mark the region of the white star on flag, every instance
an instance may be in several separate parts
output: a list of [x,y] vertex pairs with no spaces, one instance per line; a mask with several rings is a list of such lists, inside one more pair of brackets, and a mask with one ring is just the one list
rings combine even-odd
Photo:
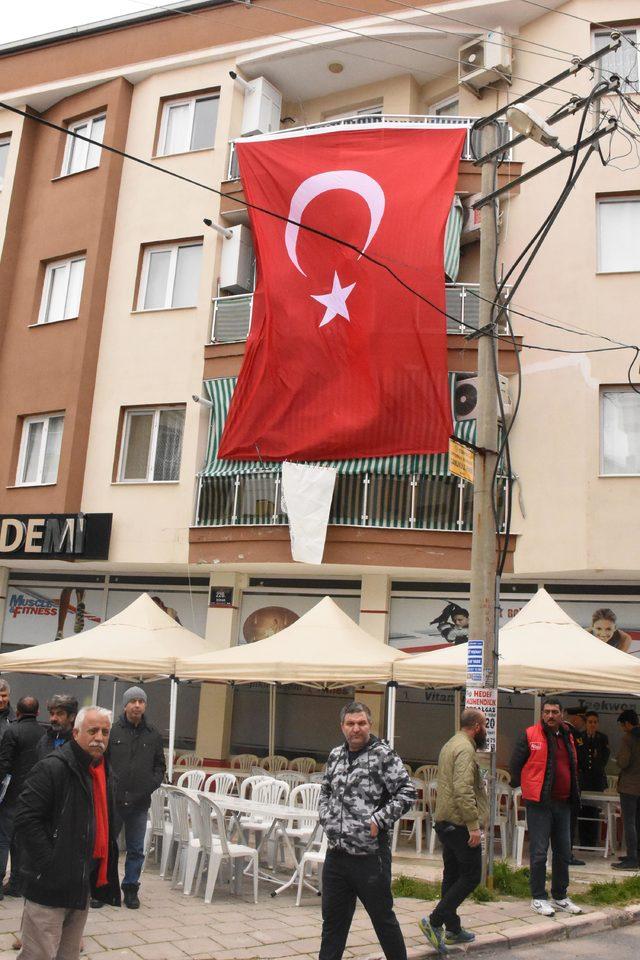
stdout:
[[356,285],[355,283],[342,287],[337,272],[334,272],[333,286],[330,293],[322,295],[310,295],[316,300],[325,306],[326,310],[323,318],[319,326],[321,327],[329,323],[337,316],[341,316],[350,321],[349,312],[346,303],[348,297]]

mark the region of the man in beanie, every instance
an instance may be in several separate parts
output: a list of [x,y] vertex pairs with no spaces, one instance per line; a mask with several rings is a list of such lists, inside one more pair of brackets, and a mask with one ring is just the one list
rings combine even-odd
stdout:
[[123,713],[113,726],[109,743],[108,755],[111,766],[117,779],[116,796],[116,836],[124,824],[126,848],[125,870],[122,885],[125,906],[135,910],[141,905],[138,896],[140,874],[144,860],[144,842],[148,812],[153,791],[163,782],[165,771],[165,760],[161,735],[146,719],[147,695],[141,687],[133,686],[126,691],[123,697]]

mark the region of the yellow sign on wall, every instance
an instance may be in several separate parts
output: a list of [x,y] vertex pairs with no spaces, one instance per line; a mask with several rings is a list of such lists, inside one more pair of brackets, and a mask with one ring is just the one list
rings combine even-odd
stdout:
[[474,452],[463,444],[451,438],[449,440],[449,471],[450,473],[470,482],[474,482]]

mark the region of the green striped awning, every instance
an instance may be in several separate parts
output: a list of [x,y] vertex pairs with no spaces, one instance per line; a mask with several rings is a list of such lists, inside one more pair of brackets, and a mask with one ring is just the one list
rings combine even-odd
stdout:
[[463,206],[457,194],[452,204],[445,230],[444,257],[444,272],[451,282],[456,282],[458,274],[460,261],[460,241],[464,216]]
[[[227,460],[218,459],[217,453],[235,384],[237,379],[230,377],[204,381],[206,396],[213,402],[205,462],[199,475],[203,477],[214,477],[263,474],[280,474],[281,466],[280,462]],[[339,474],[345,476],[363,474],[394,476],[408,476],[413,475],[446,477],[448,473],[448,454],[421,454],[333,461],[326,461],[326,465],[335,466]],[[456,436],[471,443],[475,442],[476,420],[454,421],[454,431]],[[449,387],[452,409],[456,378],[456,374],[449,372]]]

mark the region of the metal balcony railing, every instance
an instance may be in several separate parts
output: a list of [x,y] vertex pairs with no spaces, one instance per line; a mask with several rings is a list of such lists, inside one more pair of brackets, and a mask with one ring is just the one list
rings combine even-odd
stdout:
[[[241,342],[246,340],[250,328],[253,294],[238,295],[213,298],[212,319],[210,337],[210,343],[224,343]],[[453,334],[464,334],[479,326],[479,311],[478,284],[457,283],[446,285],[447,332]]]
[[[471,148],[471,128],[477,117],[425,115],[401,115],[367,114],[356,116],[324,121],[295,128],[290,128],[279,132],[286,133],[308,130],[314,130],[344,126],[369,125],[375,123],[394,124],[408,126],[422,125],[427,126],[443,126],[466,127],[467,135],[461,156],[461,160],[471,160],[475,158]],[[227,179],[232,181],[240,179],[235,146],[235,141],[231,141],[229,159]],[[507,124],[500,122],[501,136],[501,142],[506,143],[513,136]],[[511,150],[505,156],[506,160],[512,159]]]
[[[470,532],[472,528],[473,502],[473,485],[453,476],[394,476],[369,474],[347,475],[338,474],[328,524],[362,527]],[[245,525],[268,526],[287,524],[287,518],[282,508],[280,474],[272,474],[200,477],[195,523],[195,527],[211,527]],[[498,499],[500,523],[503,529],[508,489],[505,478],[499,478]]]

